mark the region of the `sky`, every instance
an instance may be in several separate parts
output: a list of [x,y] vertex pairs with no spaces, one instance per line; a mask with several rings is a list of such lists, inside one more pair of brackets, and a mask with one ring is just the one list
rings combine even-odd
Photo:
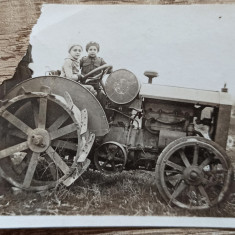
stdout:
[[114,70],[127,69],[134,73],[141,83],[146,83],[147,79],[144,75],[144,71],[149,70],[157,71],[160,75],[152,82],[156,84],[185,87],[209,90],[220,90],[226,82],[229,92],[235,98],[235,5],[224,4],[202,5],[55,5],[45,4],[42,9],[42,13],[37,23],[32,30],[30,41],[33,47],[32,54],[34,62],[31,66],[34,71],[34,76],[45,75],[46,71],[61,69],[68,52],[68,48],[73,44],[80,44],[84,47],[83,55],[86,55],[85,46],[90,41],[97,41],[100,45],[99,55],[109,64],[113,65]]

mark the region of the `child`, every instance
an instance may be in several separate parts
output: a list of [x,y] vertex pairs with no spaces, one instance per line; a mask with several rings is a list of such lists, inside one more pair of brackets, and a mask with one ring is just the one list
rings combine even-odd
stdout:
[[[101,66],[107,63],[101,57],[97,57],[97,53],[99,52],[100,47],[98,43],[94,42],[89,42],[86,46],[86,50],[88,54],[88,56],[84,56],[80,61],[81,74],[84,75],[85,75],[96,68]],[[91,75],[93,77],[101,73],[101,71],[99,71]],[[110,70],[109,73],[111,72]]]
[[[59,76],[65,77],[72,80],[77,81],[79,81],[81,76],[80,76],[79,72],[80,68],[80,63],[79,61],[81,57],[81,54],[83,50],[81,46],[77,44],[75,44],[71,46],[68,51],[69,53],[68,57],[66,58],[63,67],[62,65],[61,75]],[[84,85],[89,91],[95,95],[97,94],[93,87],[90,85]]]
[[[83,76],[87,74],[91,71],[98,67],[102,66],[103,65],[107,63],[101,57],[97,57],[97,53],[99,52],[100,47],[98,43],[94,42],[89,42],[86,46],[86,50],[88,54],[87,56],[83,57],[82,58],[80,61],[81,75]],[[96,80],[91,83],[97,93],[97,98],[100,102],[103,107],[105,107],[106,101],[106,97],[104,93],[101,88],[99,81]],[[90,75],[93,77],[100,74],[103,71],[98,71]],[[108,73],[110,73],[112,72],[110,69]],[[83,78],[81,82],[85,82]]]
[[61,76],[64,77],[68,78],[75,81],[78,81],[79,75],[79,71],[80,65],[79,60],[81,57],[81,53],[83,50],[81,46],[77,44],[75,44],[70,47],[68,51],[69,53],[68,57],[66,58],[63,66],[62,67]]

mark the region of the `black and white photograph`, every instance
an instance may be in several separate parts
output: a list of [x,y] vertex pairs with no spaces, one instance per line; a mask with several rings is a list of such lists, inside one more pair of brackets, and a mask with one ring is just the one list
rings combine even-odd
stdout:
[[[27,50],[16,67],[11,77],[0,82],[0,221],[6,221],[1,227],[14,226],[27,227],[29,224],[19,225],[20,221],[29,221],[31,227],[49,226],[53,227],[82,226],[150,226],[223,227],[234,228],[235,216],[235,183],[234,178],[235,154],[235,4],[146,5],[110,4],[42,4],[40,16],[32,28],[27,45]],[[9,60],[6,55],[1,61]],[[1,66],[1,72],[8,68]]]

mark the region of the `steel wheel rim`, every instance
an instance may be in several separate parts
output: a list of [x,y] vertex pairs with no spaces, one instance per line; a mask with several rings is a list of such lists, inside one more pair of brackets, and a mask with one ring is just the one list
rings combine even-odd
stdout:
[[[65,163],[61,156],[56,152],[58,150],[52,147],[52,143],[57,140],[64,136],[60,133],[62,128],[66,131],[72,133],[76,133],[76,142],[72,145],[75,146],[76,144],[76,154],[81,148],[81,143],[79,121],[79,117],[75,115],[75,117],[72,113],[63,97],[59,97],[55,95],[46,94],[41,92],[32,93],[21,95],[12,99],[8,102],[6,106],[2,107],[0,110],[3,115],[4,116],[4,112],[8,114],[7,109],[18,102],[22,102],[28,105],[27,102],[31,99],[39,99],[38,122],[36,127],[36,121],[34,126],[41,130],[45,130],[44,132],[47,133],[48,132],[51,139],[45,149],[41,148],[34,143],[32,146],[39,148],[39,150],[29,147],[29,136],[32,129],[35,131],[35,129],[30,127],[31,130],[27,133],[27,140],[25,141],[26,149],[30,149],[32,151],[25,175],[23,183],[17,181],[14,177],[16,177],[15,172],[10,176],[8,176],[7,168],[1,167],[0,170],[0,174],[8,181],[15,186],[26,190],[35,191],[39,191],[48,189],[54,187],[58,184],[62,182],[72,173],[75,168],[76,163],[74,162],[69,166]],[[44,152],[45,152],[54,163],[64,175],[55,180],[44,181],[45,185],[40,185],[36,179],[34,179],[36,173],[36,169],[39,165],[39,159]],[[49,105],[47,102],[58,105],[65,113],[66,117],[62,121],[61,125],[54,125],[54,130],[52,126],[51,132],[45,129],[51,128],[46,126],[47,116],[43,117],[39,110],[45,109],[47,115],[48,111],[45,107]],[[12,159],[8,154],[5,158],[1,149],[0,154],[3,162],[12,162]],[[13,115],[14,128],[18,129],[15,124],[18,118],[16,112],[17,114],[18,108]],[[39,143],[42,136],[43,141],[46,137],[41,133],[40,137],[40,132],[36,133],[39,137]],[[33,173],[28,172],[31,166],[35,167]],[[66,120],[73,123],[66,126]],[[4,118],[6,122],[10,122],[9,120]],[[40,124],[39,118],[43,119]],[[24,122],[23,126],[28,126]],[[22,147],[20,152],[24,151]],[[46,102],[45,105],[40,103]],[[58,120],[57,116],[55,120]],[[22,128],[19,128],[21,132]],[[28,176],[29,180],[26,179]]]
[[[165,157],[157,162],[158,166],[156,169],[157,173],[156,177],[160,177],[160,192],[164,198],[164,199],[168,198],[168,203],[171,204],[172,203],[182,208],[191,209],[207,209],[215,205],[224,199],[224,195],[227,190],[229,186],[232,172],[231,166],[229,164],[227,160],[220,151],[213,146],[208,143],[201,141],[200,139],[191,137],[189,142],[179,143],[173,147],[165,153]],[[198,145],[199,150],[211,151],[215,156],[210,155],[207,157],[212,159],[210,161],[207,165],[208,160],[204,159],[199,165],[201,172],[198,170],[198,167],[192,167],[193,163],[184,159],[182,161],[184,165],[180,164],[174,165],[175,162],[171,163],[172,161],[172,157],[181,149],[186,147],[190,148],[196,146],[194,145]],[[219,195],[215,196],[213,200],[211,200],[212,195],[208,195],[208,191],[204,188],[207,186],[205,182],[208,180],[208,173],[212,173],[211,178],[215,177],[217,173],[213,174],[213,170],[211,169],[206,172],[206,169],[214,159],[221,161],[217,165],[217,171],[219,165],[223,167],[222,170],[224,171],[223,180],[223,184],[222,188],[219,193]],[[183,195],[187,190],[192,194],[188,197],[191,197],[191,203],[183,202],[176,198]],[[205,201],[200,204],[194,205],[192,204],[199,203],[197,199],[196,203],[192,201],[195,195],[199,198],[200,195]],[[176,185],[172,192],[169,185],[172,180],[177,180],[177,176],[179,181]],[[174,167],[179,168],[175,171],[179,174],[172,175],[166,175],[166,169],[168,169],[168,174],[172,168],[172,171]],[[219,186],[219,184],[215,184],[214,187]],[[181,167],[186,168],[181,171]],[[203,176],[200,176],[200,173],[202,173]],[[168,179],[172,176],[171,180]],[[181,154],[177,153],[181,156],[182,159]]]

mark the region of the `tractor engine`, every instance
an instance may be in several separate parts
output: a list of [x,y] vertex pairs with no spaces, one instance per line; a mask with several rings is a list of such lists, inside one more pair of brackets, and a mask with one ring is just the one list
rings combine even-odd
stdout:
[[143,105],[143,128],[149,132],[158,136],[158,148],[162,149],[168,145],[171,142],[176,139],[187,135],[193,127],[192,123],[193,123],[194,110],[192,106],[193,105],[180,103],[179,102],[169,101],[154,99],[149,99],[145,98]]

